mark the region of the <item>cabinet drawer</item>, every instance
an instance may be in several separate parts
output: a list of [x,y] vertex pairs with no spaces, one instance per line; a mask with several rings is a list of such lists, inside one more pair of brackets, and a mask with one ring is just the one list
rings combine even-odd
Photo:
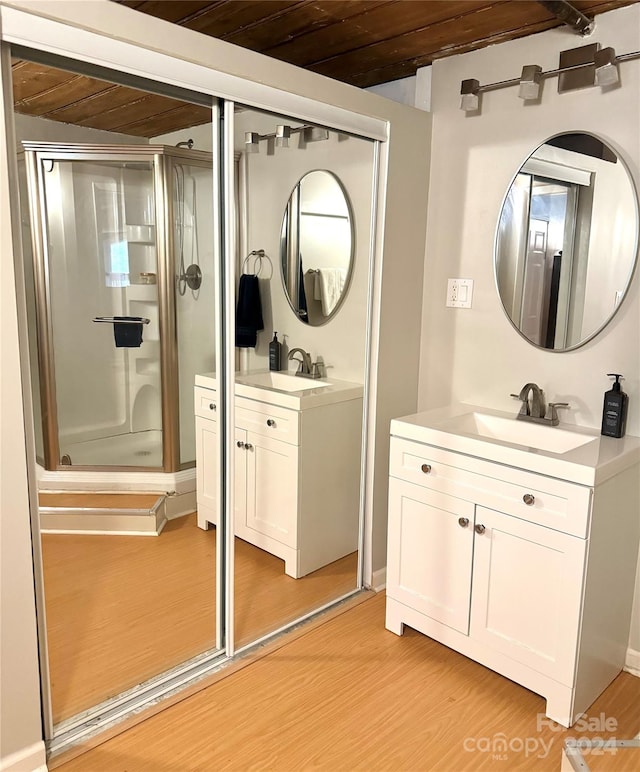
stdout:
[[200,387],[194,387],[195,409],[195,415],[212,420],[217,420],[218,404],[217,390]]
[[235,421],[237,427],[254,432],[262,436],[274,438],[295,445],[299,445],[299,413],[294,410],[273,406],[243,398],[237,396]]
[[396,437],[391,437],[390,474],[395,477],[485,506],[536,523],[570,534],[584,538],[588,532],[591,503],[591,488],[479,459]]

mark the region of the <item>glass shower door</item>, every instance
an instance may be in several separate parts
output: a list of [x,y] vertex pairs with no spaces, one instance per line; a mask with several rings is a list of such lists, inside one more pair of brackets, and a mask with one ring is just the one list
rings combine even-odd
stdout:
[[71,160],[40,157],[40,173],[45,225],[45,259],[47,276],[50,343],[52,348],[57,427],[50,425],[51,433],[57,433],[58,458],[53,461],[61,465],[161,468],[163,462],[156,235],[153,161]]

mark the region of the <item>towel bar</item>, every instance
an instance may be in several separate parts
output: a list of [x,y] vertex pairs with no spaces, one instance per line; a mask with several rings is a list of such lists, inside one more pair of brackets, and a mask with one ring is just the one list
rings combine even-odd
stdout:
[[96,317],[91,320],[95,323],[107,323],[130,324],[149,324],[151,319],[138,317]]

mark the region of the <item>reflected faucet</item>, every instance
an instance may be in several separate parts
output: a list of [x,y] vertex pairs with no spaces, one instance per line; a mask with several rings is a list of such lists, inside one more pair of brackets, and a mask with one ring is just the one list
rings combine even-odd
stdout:
[[546,417],[547,407],[545,403],[543,390],[536,383],[527,383],[523,387],[518,395],[512,393],[511,396],[518,399],[523,403],[516,419],[523,420],[554,426],[558,425],[559,421],[557,410],[558,407],[568,407],[568,403],[564,402],[559,402],[549,403],[550,415]]
[[[301,348],[294,348],[289,351],[288,358],[289,361],[293,360],[299,362],[299,363],[296,375],[301,376],[311,377],[312,370],[313,366],[310,354]],[[301,354],[301,359],[292,355],[297,353]]]

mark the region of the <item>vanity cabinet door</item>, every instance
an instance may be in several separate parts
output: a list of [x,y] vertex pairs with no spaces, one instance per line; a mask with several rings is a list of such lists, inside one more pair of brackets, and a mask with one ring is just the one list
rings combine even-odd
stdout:
[[468,634],[474,531],[474,504],[391,477],[389,483],[389,511],[387,593],[393,599],[463,633]]
[[199,527],[206,530],[209,523],[217,524],[218,512],[218,485],[219,475],[218,452],[218,422],[209,418],[205,419],[197,415],[195,419],[196,451],[197,523]]
[[566,685],[573,685],[582,592],[582,581],[587,542],[582,539],[478,506],[476,512],[472,613],[470,634],[475,639],[525,665]]
[[[295,549],[297,545],[298,485],[298,447],[293,445],[252,432],[246,432],[246,507],[245,524],[249,529]],[[251,539],[256,546],[262,546],[259,539]],[[269,549],[267,542],[263,548]]]

